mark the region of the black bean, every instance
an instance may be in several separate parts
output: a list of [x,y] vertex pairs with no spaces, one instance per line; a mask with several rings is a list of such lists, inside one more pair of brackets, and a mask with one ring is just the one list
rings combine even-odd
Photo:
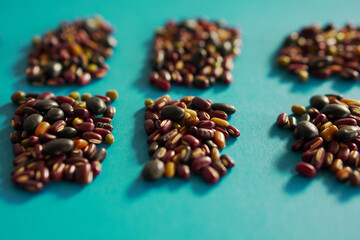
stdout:
[[24,130],[28,132],[30,134],[34,132],[36,128],[43,120],[43,116],[39,114],[33,114],[31,115],[25,119],[23,126]]
[[217,148],[217,146],[212,140],[209,140],[205,141],[205,143],[210,149],[215,148]]
[[303,137],[306,139],[311,139],[317,137],[319,134],[319,132],[317,128],[313,123],[305,121],[301,121],[297,126],[298,133]]
[[35,104],[34,108],[42,112],[46,112],[47,111],[51,108],[57,107],[59,106],[57,102],[53,100],[47,99],[45,100],[41,100]]
[[312,97],[311,97],[310,101],[310,105],[313,107],[317,108],[319,110],[323,109],[328,103],[329,105],[329,101],[328,97],[327,97],[323,95],[316,95]]
[[151,156],[156,152],[159,147],[159,144],[156,142],[154,142],[150,144],[148,148],[148,154]]
[[177,106],[173,105],[168,105],[163,108],[161,112],[161,118],[162,116],[163,120],[168,119],[173,120],[171,121],[177,122],[181,120],[184,117],[185,113],[184,109],[181,108]]
[[47,112],[46,117],[46,119],[51,123],[55,122],[59,120],[63,120],[65,117],[64,111],[62,109],[58,108],[52,108]]
[[76,136],[78,132],[77,131],[75,128],[71,127],[65,127],[62,131],[58,132],[57,135],[62,138],[72,138]]
[[351,141],[356,139],[360,132],[360,128],[357,126],[346,126],[341,128],[337,131],[335,136],[338,141]]
[[107,108],[105,103],[101,98],[95,97],[91,97],[86,100],[86,106],[88,110],[92,113],[97,115],[102,114],[106,111],[106,107]]
[[65,115],[65,116],[70,117],[72,117],[74,114],[74,110],[72,106],[68,103],[62,103],[60,106],[60,107],[63,111]]
[[230,115],[236,112],[236,108],[233,106],[229,104],[223,103],[213,103],[211,106],[212,109],[214,110],[218,110],[223,111],[227,114]]
[[49,155],[53,156],[54,155],[58,155],[62,154],[67,153],[73,150],[75,146],[73,140],[64,138],[60,138],[49,142],[44,145],[43,151],[45,155]]
[[311,118],[310,115],[305,113],[306,114],[302,114],[300,118],[300,121],[310,121]]
[[150,181],[154,181],[161,178],[163,176],[164,172],[164,167],[165,167],[163,162],[157,159],[154,160],[150,161],[144,166],[144,167],[142,171],[142,175],[145,180]]
[[351,114],[349,109],[343,105],[341,104],[328,104],[322,109],[322,113],[326,115],[327,115],[328,118],[332,118],[336,119],[341,118],[345,118],[349,116]]
[[89,160],[91,162],[96,161],[103,162],[107,155],[107,152],[105,148],[100,148],[95,151],[95,152],[90,155]]
[[60,76],[61,72],[63,67],[62,66],[59,62],[50,62],[46,67],[45,71],[46,71],[47,76],[50,78],[55,78]]

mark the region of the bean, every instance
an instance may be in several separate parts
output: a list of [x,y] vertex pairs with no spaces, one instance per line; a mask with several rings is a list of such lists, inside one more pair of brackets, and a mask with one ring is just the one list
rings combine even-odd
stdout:
[[49,133],[54,134],[55,134],[61,131],[65,128],[66,124],[67,123],[63,120],[59,120],[52,124],[48,131]]
[[308,178],[312,178],[315,177],[316,173],[316,171],[315,167],[308,163],[304,162],[298,162],[296,166],[296,171],[301,175]]
[[279,127],[283,127],[287,124],[288,120],[288,115],[286,113],[282,113],[278,116],[277,121],[277,126]]
[[356,139],[359,134],[360,130],[360,128],[356,126],[346,126],[341,128],[337,131],[335,136],[338,141],[351,141],[355,139]]
[[293,105],[292,108],[292,110],[294,114],[299,116],[306,113],[306,108],[300,105]]
[[234,167],[235,165],[235,161],[229,156],[224,154],[220,156],[221,162],[226,168],[230,169]]
[[181,108],[177,106],[173,105],[168,105],[163,108],[161,112],[161,115],[163,119],[169,119],[175,122],[177,122],[183,118],[185,114],[185,111]]
[[179,160],[185,163],[186,163],[190,160],[191,154],[191,150],[190,146],[184,146],[184,148],[180,151]]
[[310,115],[305,113],[306,114],[302,114],[300,118],[300,121],[310,121],[311,118]]
[[50,156],[59,155],[65,153],[67,153],[73,150],[75,146],[74,147],[74,143],[72,140],[63,138],[59,138],[61,139],[56,139],[45,144],[43,150],[44,154],[47,155],[52,155]]
[[168,162],[165,164],[165,168],[164,173],[165,177],[170,178],[174,177],[175,173],[176,166],[174,162]]
[[329,142],[333,140],[338,133],[338,128],[334,125],[331,126],[323,130],[320,134],[320,135],[325,141]]
[[159,179],[163,176],[164,172],[165,165],[164,164],[162,161],[156,159],[152,161],[149,161],[144,167],[142,171],[142,175],[145,180],[150,181],[154,181]]
[[89,161],[91,162],[95,161],[99,161],[101,163],[104,161],[107,155],[107,152],[105,148],[100,148],[98,149],[92,153],[89,157]]
[[316,170],[318,170],[322,167],[325,157],[325,149],[323,148],[319,148],[316,152],[316,153],[312,158],[311,162],[309,163],[314,166]]
[[84,163],[77,166],[76,167],[74,176],[76,181],[81,184],[88,184],[92,182],[93,180],[93,175],[92,168],[90,163]]
[[328,103],[329,105],[329,101],[328,97],[327,97],[323,95],[317,95],[313,96],[310,100],[310,102],[311,106],[317,109],[322,110]]
[[194,97],[192,101],[194,107],[199,110],[206,111],[210,109],[211,108],[211,104],[207,101],[199,97]]
[[218,182],[220,177],[219,173],[214,168],[210,166],[206,166],[202,171],[202,173],[201,174],[205,182],[212,184],[214,184]]
[[11,96],[11,98],[12,102],[17,104],[18,102],[26,97],[26,93],[22,91],[16,91],[18,92],[14,92]]
[[101,135],[94,132],[87,131],[82,134],[82,138],[88,141],[89,143],[100,144],[102,141],[103,140]]
[[359,186],[360,184],[360,172],[356,170],[354,172],[353,170],[349,177],[350,185],[353,186]]
[[52,168],[51,172],[50,176],[51,174],[51,179],[54,181],[60,181],[63,177],[63,173],[65,168],[65,164],[62,162],[58,163],[55,163]]
[[178,164],[176,167],[176,175],[181,178],[183,179],[187,179],[190,178],[191,174],[189,166],[185,164]]
[[42,112],[47,112],[50,108],[59,107],[59,105],[56,101],[48,99],[44,100],[41,100],[36,103],[34,107],[36,109]]
[[288,128],[292,130],[294,130],[297,126],[297,119],[295,117],[291,116],[288,118],[287,127]]
[[33,192],[37,192],[41,191],[43,187],[43,183],[39,181],[31,180],[27,180],[29,181],[25,181],[21,183],[21,187],[27,191]]
[[297,129],[300,135],[305,138],[307,139],[311,139],[317,137],[319,134],[318,130],[316,126],[310,122],[302,121],[303,122],[299,122],[298,126],[297,124]]
[[59,132],[58,133],[57,135],[61,138],[72,138],[76,136],[77,136],[78,132],[75,128],[71,127],[65,127],[64,129]]
[[240,131],[235,127],[231,125],[230,124],[227,128],[227,130],[230,136],[233,137],[239,137],[240,135]]
[[43,120],[43,116],[42,116],[39,114],[33,114],[31,115],[25,119],[23,126],[24,130],[25,130],[29,133],[33,133],[37,127]]
[[212,109],[215,110],[219,110],[224,112],[229,115],[230,115],[236,112],[236,108],[233,106],[229,104],[223,103],[213,103],[211,106]]
[[335,176],[336,178],[339,182],[343,182],[349,179],[350,176],[352,172],[352,169],[351,168],[347,166],[340,170],[336,172]]
[[350,110],[341,104],[328,104],[322,109],[322,113],[327,115],[330,118],[338,119],[341,118],[345,118],[349,116],[350,114]]
[[224,149],[226,145],[225,141],[225,137],[223,133],[217,130],[216,129],[214,137],[214,141],[217,146],[222,149],[223,147]]
[[191,170],[195,172],[193,173],[201,173],[201,170],[205,167],[211,164],[211,158],[207,156],[202,156],[204,157],[200,157],[193,160],[191,164]]
[[106,96],[110,98],[111,100],[112,101],[116,100],[118,97],[118,92],[115,90],[110,90],[106,92]]
[[102,99],[98,97],[91,97],[87,99],[86,102],[87,109],[92,113],[97,115],[102,114],[106,111],[106,105]]
[[343,162],[342,160],[337,158],[337,159],[334,160],[332,165],[330,169],[331,171],[331,172],[335,173],[340,170],[343,169]]

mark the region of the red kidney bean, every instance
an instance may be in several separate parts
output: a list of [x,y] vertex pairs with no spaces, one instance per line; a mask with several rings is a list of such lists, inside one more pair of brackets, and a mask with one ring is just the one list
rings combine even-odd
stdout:
[[66,124],[67,123],[63,120],[58,120],[60,121],[57,121],[53,124],[51,126],[48,131],[48,133],[53,134],[55,134],[61,131],[65,128]]
[[101,135],[94,132],[91,132],[87,131],[82,134],[82,138],[88,141],[89,143],[100,144],[102,141],[103,140]]
[[214,131],[213,131],[210,129],[202,128],[198,128],[196,131],[196,136],[204,139],[213,139],[214,137]]
[[230,124],[227,128],[227,131],[231,137],[239,137],[240,135],[240,131],[235,127],[231,125]]
[[229,119],[228,118],[227,114],[226,113],[222,111],[212,110],[213,111],[209,111],[209,114],[211,118],[216,117],[214,118],[219,118],[225,120]]
[[316,171],[315,167],[308,163],[304,162],[298,162],[296,166],[296,171],[301,175],[308,178],[312,178],[316,175]]
[[101,165],[100,161],[94,161],[91,163],[91,167],[93,174],[93,176],[96,176],[100,174],[102,169],[102,165]]
[[212,104],[207,101],[199,97],[194,97],[192,101],[194,107],[199,110],[206,111],[210,109]]
[[25,148],[19,143],[17,143],[13,145],[13,152],[15,156],[17,156],[25,152]]
[[283,127],[287,124],[288,120],[288,115],[285,113],[281,113],[278,117],[276,122],[278,127]]
[[296,152],[301,150],[303,147],[305,143],[305,139],[303,138],[301,138],[299,139],[293,143],[292,148],[291,146],[292,151]]
[[212,184],[214,184],[218,182],[220,178],[220,177],[219,173],[215,169],[210,166],[205,166],[201,173],[201,174],[205,182]]
[[225,166],[220,162],[212,162],[211,165],[219,174],[221,177],[226,175],[227,174],[227,170]]
[[183,136],[182,139],[182,143],[186,145],[189,145],[192,149],[196,148],[200,146],[200,141],[196,138],[194,136],[190,135],[186,134],[188,135]]
[[167,119],[163,120],[160,124],[159,130],[161,134],[164,134],[170,131],[173,125],[173,123],[170,119]]
[[38,181],[42,182],[44,184],[48,184],[50,181],[50,173],[49,169],[45,166],[42,167],[36,171],[35,175],[35,179]]
[[83,108],[78,108],[74,110],[74,115],[77,117],[84,119],[86,119],[90,117],[90,114],[88,110]]
[[193,173],[200,173],[203,168],[211,164],[211,158],[207,156],[202,156],[204,157],[200,157],[193,160],[191,164],[191,170],[195,172]]
[[63,174],[65,167],[65,163],[61,162],[57,163],[55,163],[52,167],[51,173],[50,176],[51,174],[51,179],[54,181],[59,181],[63,178]]
[[91,164],[89,163],[86,163],[76,166],[75,175],[75,179],[78,183],[83,184],[88,184],[92,182],[93,180],[93,173],[91,169]]
[[349,159],[350,149],[347,147],[341,147],[336,155],[336,158],[338,158],[344,161],[344,162],[348,160]]
[[323,138],[321,137],[317,137],[311,140],[306,143],[305,142],[304,149],[306,151],[312,149],[316,149],[320,147],[321,145],[322,147],[323,142]]
[[210,117],[209,113],[208,113],[205,111],[199,111],[198,113],[198,117],[200,121],[206,120],[210,120]]
[[165,143],[165,148],[169,149],[169,150],[173,149],[182,141],[183,135],[180,133],[177,134],[170,139]]
[[37,192],[41,191],[43,187],[43,183],[39,181],[31,180],[27,180],[29,181],[25,181],[20,184],[21,187],[27,191],[33,192]]
[[198,128],[203,128],[212,129],[216,127],[216,123],[210,120],[202,120],[204,121],[200,121]]
[[107,117],[95,117],[97,118],[93,118],[93,121],[96,123],[100,123],[98,122],[110,124],[112,121],[112,119]]
[[319,170],[322,166],[324,161],[325,155],[325,149],[323,148],[319,148],[316,153],[312,158],[311,162],[309,163],[314,166],[316,170]]
[[82,122],[84,123],[79,123],[74,126],[76,130],[81,132],[90,131],[94,131],[95,127],[95,125],[93,123],[89,122]]

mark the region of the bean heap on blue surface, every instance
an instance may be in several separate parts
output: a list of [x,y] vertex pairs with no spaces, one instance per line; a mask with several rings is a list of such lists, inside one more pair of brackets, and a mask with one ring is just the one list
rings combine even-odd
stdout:
[[181,22],[168,21],[164,27],[157,30],[155,34],[154,45],[152,56],[152,64],[154,71],[150,73],[149,78],[150,83],[155,85],[159,89],[166,91],[170,90],[171,84],[184,85],[189,87],[192,86],[205,89],[219,81],[225,84],[230,84],[234,81],[231,71],[234,66],[233,62],[236,56],[240,54],[242,43],[238,30],[234,28],[226,27],[224,22],[213,22],[200,19],[189,19]]
[[94,177],[100,174],[103,162],[107,154],[106,148],[98,147],[104,140],[108,145],[114,143],[114,138],[111,133],[113,129],[111,122],[114,116],[116,109],[108,104],[118,96],[116,91],[111,90],[105,95],[96,95],[73,93],[68,96],[61,95],[57,96],[50,92],[44,92],[40,94],[17,91],[11,97],[12,101],[19,105],[15,112],[11,124],[15,130],[10,135],[15,157],[13,161],[14,168],[11,174],[13,182],[18,186],[28,191],[37,192],[43,189],[44,185],[54,181],[59,181],[63,179],[69,181],[75,181],[81,184],[88,184],[92,182]]
[[221,156],[220,151],[226,147],[226,138],[231,137],[240,137],[240,131],[235,127],[229,124],[227,120],[229,115],[233,114],[236,110],[234,106],[223,103],[214,103],[210,100],[203,99],[199,97],[187,96],[180,100],[171,100],[170,95],[165,95],[153,101],[149,98],[145,102],[146,107],[144,128],[148,136],[147,142],[149,145],[148,152],[152,159],[143,168],[142,175],[145,180],[154,181],[163,177],[170,178],[177,176],[183,179],[189,179],[191,172],[201,175],[205,182],[212,184],[217,183],[221,177],[227,174],[228,170],[235,166],[235,162],[230,156],[223,154]]
[[320,95],[313,96],[310,100],[310,106],[307,110],[304,106],[296,105],[292,105],[293,116],[289,116],[285,113],[281,113],[277,119],[277,126],[283,128],[287,128],[293,131],[293,135],[296,140],[291,148],[293,152],[304,151],[301,156],[302,161],[296,165],[296,170],[300,175],[310,178],[314,177],[319,170],[323,169],[327,169],[334,173],[337,180],[344,183],[348,182],[353,186],[360,186],[360,163],[359,158],[360,136],[360,100],[346,99],[342,95],[334,94]]
[[359,28],[352,24],[346,24],[343,28],[339,29],[332,24],[328,24],[323,27],[315,25],[305,27],[298,32],[293,32],[286,39],[279,52],[278,62],[279,66],[287,69],[290,73],[298,75],[299,80],[303,82],[307,81],[310,75],[316,78],[322,79],[326,79],[334,75],[338,75],[347,80],[353,81],[359,79],[360,65],[360,43]]
[[114,37],[110,35],[114,30],[100,17],[91,18],[62,23],[57,29],[46,32],[42,37],[34,37],[33,41],[34,49],[29,55],[29,66],[26,72],[28,81],[34,85],[57,85],[72,84],[85,85],[90,83],[92,79],[98,79],[104,77],[107,73],[109,67],[105,63],[105,59],[111,56],[117,43]]

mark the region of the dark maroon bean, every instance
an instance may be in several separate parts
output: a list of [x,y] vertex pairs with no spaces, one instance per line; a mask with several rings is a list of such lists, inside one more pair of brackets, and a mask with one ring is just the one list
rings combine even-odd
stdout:
[[339,146],[340,147],[337,141],[336,140],[332,140],[328,145],[327,148],[327,152],[331,152],[334,155],[336,155],[339,150]]
[[231,137],[239,137],[240,135],[240,131],[235,127],[231,125],[230,124],[227,128],[227,131]]
[[305,142],[304,149],[305,151],[313,149],[316,149],[322,146],[323,144],[323,138],[321,137],[318,137],[314,138],[306,143]]
[[28,145],[30,146],[34,146],[39,143],[39,137],[33,135],[29,137],[28,140]]
[[166,119],[164,120],[160,123],[159,130],[161,134],[164,134],[171,130],[171,129],[173,125],[172,121],[170,119]]
[[336,155],[336,158],[338,158],[344,161],[345,162],[349,159],[350,153],[350,149],[347,147],[340,147],[340,148]]
[[86,163],[89,161],[86,158],[82,157],[73,156],[68,158],[65,161],[66,164],[72,164],[76,165],[76,163]]
[[304,162],[298,162],[296,166],[296,171],[301,175],[308,178],[312,178],[316,175],[316,171],[315,167],[308,163]]
[[359,186],[360,184],[360,172],[357,170],[353,171],[352,170],[352,174],[351,172],[349,179],[351,187],[352,186]]
[[65,165],[65,168],[63,174],[63,179],[67,180],[68,181],[72,181],[74,180],[75,172],[76,168],[75,165],[71,165],[67,164],[69,165]]
[[226,113],[222,111],[209,111],[209,113],[208,113],[212,119],[214,117],[226,120],[228,119],[228,117]]
[[191,154],[191,150],[190,146],[184,146],[184,148],[180,151],[179,160],[185,163],[186,163],[190,160]]
[[217,170],[210,166],[205,166],[201,173],[203,180],[208,183],[213,184],[217,183],[219,180],[220,176]]
[[203,89],[205,89],[209,87],[210,85],[209,79],[205,76],[201,75],[197,75],[194,79],[193,81],[193,85],[196,87]]
[[12,176],[12,182],[16,183],[20,183],[30,180],[35,176],[35,172],[31,170],[28,170],[21,172]]
[[111,119],[114,118],[116,112],[116,108],[112,106],[107,106],[107,108],[104,114],[103,115],[103,116]]
[[21,154],[25,152],[25,148],[19,143],[15,143],[13,146],[13,152],[15,156],[19,156]]
[[181,133],[179,133],[177,134],[170,139],[165,143],[165,148],[169,149],[169,150],[173,149],[179,145],[182,140],[183,136]]
[[235,161],[229,156],[224,154],[220,156],[221,162],[226,168],[230,169],[235,166]]
[[192,103],[195,108],[199,110],[206,111],[210,109],[211,108],[211,104],[207,101],[199,97],[195,97],[192,99]]
[[92,153],[94,153],[96,150],[96,145],[92,143],[88,143],[90,144],[85,148],[83,153],[85,157],[90,157]]
[[319,110],[318,110],[315,108],[311,108],[308,110],[308,114],[312,117],[310,118],[316,118],[318,114],[319,115],[320,114]]
[[95,129],[95,125],[93,123],[89,122],[82,122],[84,123],[79,123],[74,126],[76,130],[82,132],[89,131],[93,131]]
[[334,122],[334,125],[338,126],[347,125],[357,126],[357,121],[355,119],[351,118],[341,118],[343,119],[339,119]]
[[14,158],[13,163],[14,166],[27,162],[29,159],[30,161],[31,155],[31,153],[29,152],[25,152],[23,153],[22,153]]
[[292,148],[291,146],[292,151],[296,152],[301,150],[303,147],[305,143],[305,139],[301,138],[299,139],[293,143]]
[[95,127],[94,132],[101,135],[103,139],[105,138],[107,134],[111,134],[111,132],[109,130],[101,128],[96,128]]
[[76,181],[81,184],[88,184],[92,182],[93,180],[93,173],[91,169],[91,164],[89,163],[83,163],[85,164],[77,165],[76,168],[74,176]]
[[17,131],[15,131],[10,134],[10,139],[12,143],[20,143],[22,139],[23,139],[21,135],[22,135],[21,132]]
[[88,131],[87,131],[82,134],[82,138],[86,140],[90,143],[99,144],[101,143],[103,139],[101,135],[97,133]]
[[91,167],[93,174],[94,177],[100,174],[102,169],[102,164],[98,161],[94,161],[91,163]]
[[[38,99],[43,100],[54,100],[55,98],[55,96],[52,92],[46,91],[37,96]],[[29,97],[28,94],[27,97]]]
[[46,143],[50,141],[55,140],[57,137],[54,135],[47,133],[43,134],[42,133],[39,137],[39,141],[42,143]]
[[205,120],[210,120],[210,116],[207,112],[203,111],[199,111],[198,113],[198,117],[200,121]]
[[311,122],[317,127],[319,127],[326,122],[327,122],[328,119],[327,119],[326,115],[322,114],[320,114]]
[[65,167],[65,163],[61,162],[57,163],[55,163],[52,167],[51,173],[50,176],[51,174],[51,179],[54,181],[59,181],[63,178],[63,174]]
[[12,119],[11,125],[12,125],[15,130],[21,130],[23,126],[24,121],[23,121],[22,117],[18,115],[14,115]]
[[77,117],[84,119],[86,119],[90,117],[90,114],[88,110],[83,108],[78,108],[74,110],[74,116]]
[[196,132],[196,136],[200,138],[207,139],[212,139],[214,136],[214,131],[210,129],[202,128],[198,128]]
[[212,162],[211,166],[219,173],[220,177],[225,176],[227,174],[227,170],[225,166],[220,162]]
[[152,112],[148,111],[146,111],[144,116],[145,120],[148,120],[149,119],[154,121],[159,119],[159,116]]
[[198,126],[198,128],[204,128],[211,129],[215,128],[216,124],[216,123],[210,120],[204,120],[200,121],[200,122]]
[[113,129],[113,126],[112,125],[107,123],[97,122],[96,124],[95,122],[95,127],[97,128],[101,128],[106,129],[110,131],[114,130]]
[[322,167],[325,157],[325,149],[323,148],[319,148],[318,150],[317,148],[316,154],[313,156],[311,161],[310,164],[314,166],[316,170],[318,170]]
[[48,131],[51,134],[55,134],[63,130],[66,126],[66,122],[63,120],[59,120],[52,124]]
[[164,147],[160,147],[155,151],[156,152],[152,154],[151,160],[158,159],[158,160],[162,160],[162,159],[165,155],[167,151],[168,150]]
[[198,174],[202,172],[200,171],[205,167],[210,165],[212,161],[211,162],[211,158],[207,156],[202,156],[204,157],[200,157],[193,160],[191,164],[191,170]]
[[160,144],[164,144],[177,134],[178,134],[178,130],[177,129],[173,129],[171,130],[165,134],[161,136],[158,140],[158,141]]
[[103,95],[96,95],[93,97],[97,97],[104,101],[106,104],[110,103],[111,101],[110,97]]
[[189,145],[192,149],[196,148],[200,146],[200,141],[198,139],[191,135],[188,134],[182,137],[182,143],[186,145]]
[[185,164],[178,164],[176,167],[176,173],[179,178],[186,179],[190,178],[191,174],[189,166]]
[[38,181],[43,182],[41,183],[46,184],[50,182],[50,173],[49,169],[45,166],[42,166],[41,168],[36,171],[35,175],[35,179]]
[[147,139],[147,143],[150,144],[153,142],[157,141],[160,137],[161,135],[159,131],[160,130],[157,130],[155,131],[150,135],[149,136]]
[[43,183],[39,181],[31,180],[27,180],[29,181],[25,181],[20,184],[21,187],[27,191],[33,192],[37,192],[41,191],[43,187]]

